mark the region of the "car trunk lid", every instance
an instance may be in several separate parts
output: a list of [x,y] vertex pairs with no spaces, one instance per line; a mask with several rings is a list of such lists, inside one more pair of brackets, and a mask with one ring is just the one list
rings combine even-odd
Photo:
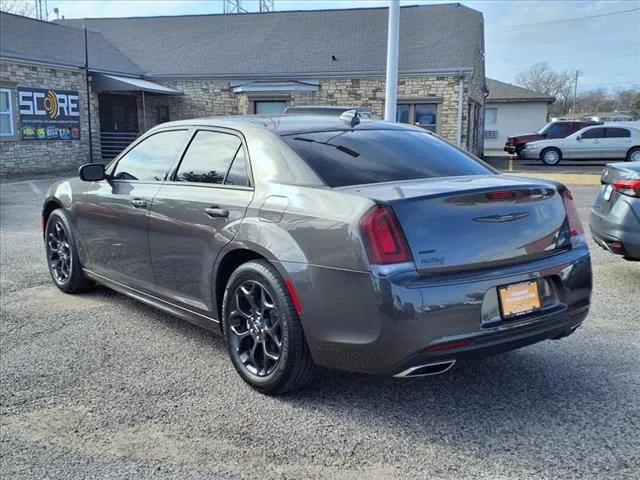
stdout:
[[640,179],[640,164],[636,165],[632,162],[627,163],[620,163],[608,164],[603,171],[601,178],[601,184],[611,184],[619,180],[631,180]]
[[389,204],[400,222],[418,270],[425,273],[483,268],[500,264],[518,263],[554,254],[559,249],[570,247],[570,233],[564,204],[557,185],[546,181],[498,175],[487,176],[455,177],[403,182],[391,184],[351,187],[352,192]]

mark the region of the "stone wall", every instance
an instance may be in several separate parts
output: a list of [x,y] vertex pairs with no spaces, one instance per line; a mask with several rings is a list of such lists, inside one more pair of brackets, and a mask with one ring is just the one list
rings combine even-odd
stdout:
[[[29,63],[1,60],[0,65],[1,85],[12,89],[16,137],[0,140],[0,172],[1,176],[68,170],[88,161],[88,122],[84,71],[76,68],[53,67]],[[146,128],[154,127],[158,122],[158,107],[168,107],[170,120],[176,120],[207,116],[245,114],[252,113],[252,101],[269,98],[263,94],[254,97],[250,94],[237,94],[232,91],[227,80],[213,79],[155,81],[182,93],[175,96],[146,94]],[[80,102],[81,141],[21,141],[19,133],[19,121],[16,89],[21,86],[73,90],[79,91]],[[359,78],[321,78],[318,92],[284,94],[289,105],[356,105],[370,108],[374,118],[382,118],[384,111],[385,81],[383,77]],[[459,76],[446,76],[400,76],[398,84],[398,101],[432,102],[438,105],[437,133],[455,143],[457,138]],[[463,78],[463,101],[462,146],[469,145],[475,153],[481,153],[480,147],[467,140],[467,131],[470,127],[468,116],[470,101],[484,105],[480,75]],[[91,93],[91,108],[93,132],[94,158],[100,158],[99,147],[100,126],[97,93]],[[141,96],[138,92],[139,129],[143,132],[144,122]],[[276,98],[283,98],[283,94],[278,92]]]
[[[31,173],[49,173],[69,170],[87,162],[89,157],[88,120],[85,75],[83,70],[76,68],[56,67],[25,62],[9,61],[2,59],[0,63],[0,86],[11,89],[14,117],[14,131],[16,135],[12,137],[0,137],[0,176],[17,175]],[[81,140],[21,141],[17,92],[17,87],[49,88],[63,90],[76,90],[79,94]],[[99,120],[97,95],[93,93],[91,101],[94,145],[99,145]]]
[[[268,98],[263,94],[253,97],[249,94],[236,94],[232,92],[228,81],[219,80],[169,81],[154,80],[158,83],[184,93],[175,97],[146,95],[148,129],[157,124],[157,106],[169,106],[170,120],[175,120],[214,115],[251,114],[252,99]],[[380,77],[352,78],[329,78],[320,80],[320,89],[316,92],[310,92],[285,94],[289,105],[356,105],[370,108],[374,118],[382,118],[384,113],[385,79]],[[402,101],[413,100],[425,103],[433,102],[438,104],[438,133],[454,143],[457,138],[457,124],[459,76],[401,76],[398,83],[398,99]],[[469,77],[465,77],[463,82],[464,94],[463,106],[464,110],[462,140],[462,144],[466,146]],[[277,93],[276,98],[282,98],[282,93]],[[474,85],[473,91],[478,92],[478,88]]]

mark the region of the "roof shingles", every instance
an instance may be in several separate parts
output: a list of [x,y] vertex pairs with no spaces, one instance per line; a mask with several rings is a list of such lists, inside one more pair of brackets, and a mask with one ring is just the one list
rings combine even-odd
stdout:
[[[81,20],[65,20],[63,24],[77,27],[83,24],[92,30],[99,32],[140,66],[147,76],[240,76],[263,77],[361,73],[382,74],[386,68],[387,8],[364,8],[345,10],[289,11],[254,14],[85,19]],[[482,52],[483,21],[481,13],[459,4],[402,7],[400,18],[400,42],[399,73],[472,70]]]
[[555,101],[555,97],[514,85],[487,78],[487,87],[489,91],[489,95],[487,98],[487,103],[496,102],[523,102],[527,101],[532,102],[542,102],[551,103]]
[[[6,13],[0,11],[0,56],[4,57],[35,61],[68,66],[82,67],[85,63],[84,40],[84,32],[80,29]],[[143,72],[129,58],[99,33],[88,31],[88,37],[89,65],[92,70],[112,72],[139,76]]]

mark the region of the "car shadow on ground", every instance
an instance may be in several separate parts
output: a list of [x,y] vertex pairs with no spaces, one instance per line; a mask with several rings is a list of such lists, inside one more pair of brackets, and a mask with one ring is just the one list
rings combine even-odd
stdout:
[[[580,452],[601,450],[604,442],[615,446],[602,455],[602,464],[630,469],[628,459],[633,457],[633,442],[625,442],[623,427],[614,437],[604,438],[602,432],[611,432],[611,425],[626,424],[633,415],[633,400],[624,382],[633,382],[638,373],[630,366],[630,352],[612,350],[586,327],[570,337],[559,341],[549,341],[492,357],[458,363],[452,370],[442,375],[412,379],[403,379],[318,369],[312,383],[302,390],[276,397],[262,395],[248,387],[233,370],[222,336],[208,331],[102,287],[82,296],[106,298],[108,302],[125,303],[152,325],[156,323],[182,337],[179,342],[192,342],[211,351],[219,370],[210,372],[234,383],[227,387],[255,406],[277,402],[294,416],[296,411],[305,411],[308,418],[338,418],[344,429],[358,429],[353,441],[356,449],[358,442],[371,442],[370,437],[358,437],[366,431],[368,435],[399,436],[410,439],[418,451],[436,445],[445,451],[454,450],[478,462],[490,461],[518,463],[525,458],[544,464],[546,454],[556,459],[579,456]],[[589,342],[588,354],[583,348],[576,348],[576,342]]]

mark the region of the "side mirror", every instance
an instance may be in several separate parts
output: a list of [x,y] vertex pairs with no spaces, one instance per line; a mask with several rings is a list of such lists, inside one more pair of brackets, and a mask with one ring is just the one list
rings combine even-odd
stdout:
[[106,179],[105,168],[104,164],[95,163],[83,164],[79,169],[78,174],[81,180],[89,182],[96,181],[100,181]]
[[580,135],[579,134],[576,138],[577,141],[581,141],[582,140],[582,136]]

